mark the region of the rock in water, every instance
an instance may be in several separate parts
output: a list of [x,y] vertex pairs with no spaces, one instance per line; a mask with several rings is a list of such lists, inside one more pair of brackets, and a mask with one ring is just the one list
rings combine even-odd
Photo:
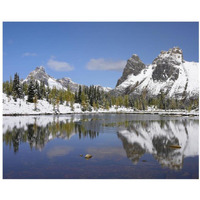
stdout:
[[171,145],[168,147],[173,148],[181,148],[181,146],[177,145]]
[[92,155],[88,154],[87,155],[86,153],[85,158],[88,159],[92,158]]

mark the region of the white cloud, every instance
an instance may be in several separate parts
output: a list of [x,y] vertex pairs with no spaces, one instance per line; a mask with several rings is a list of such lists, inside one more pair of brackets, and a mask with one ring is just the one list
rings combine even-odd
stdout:
[[126,61],[125,60],[115,61],[110,60],[106,60],[102,58],[98,58],[100,59],[91,59],[87,64],[86,68],[89,70],[103,70],[118,71],[122,71],[124,68],[126,64]]
[[37,56],[37,54],[35,53],[25,52],[27,53],[23,53],[22,57],[33,56]]
[[49,67],[54,70],[59,71],[71,71],[75,68],[66,62],[63,62],[57,61],[52,58],[48,60],[47,65]]

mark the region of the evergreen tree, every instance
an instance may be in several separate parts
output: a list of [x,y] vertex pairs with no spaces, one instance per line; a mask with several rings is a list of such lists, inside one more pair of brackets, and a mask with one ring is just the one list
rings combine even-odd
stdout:
[[22,89],[24,94],[27,95],[28,95],[28,85],[25,81],[22,85]]
[[99,104],[97,100],[96,105],[97,111],[99,108]]
[[173,97],[170,102],[169,107],[171,109],[176,109],[176,101]]
[[50,100],[49,96],[51,92],[51,90],[47,84],[46,93],[45,91],[45,96],[48,102],[50,102]]
[[62,88],[62,90],[59,90],[58,95],[60,102],[60,104],[64,104],[63,103],[65,99],[65,92]]
[[125,95],[124,98],[124,105],[127,109],[129,106],[129,99],[128,95]]
[[165,104],[165,97],[163,91],[161,91],[159,95],[159,99],[158,106],[160,109],[165,109],[166,105]]
[[8,97],[9,95],[9,81],[5,81],[7,82],[3,82],[3,93],[7,94]]
[[97,87],[97,91],[96,94],[97,92],[96,96],[97,94],[97,98],[98,104],[101,100],[101,96],[100,92],[99,87]]
[[18,93],[19,81],[19,77],[17,73],[15,73],[13,83],[13,92],[16,92],[16,95]]
[[78,94],[76,90],[75,93],[75,103],[78,103]]
[[57,110],[59,113],[59,108],[60,100],[58,96],[56,99]]
[[12,86],[13,92],[13,97],[15,100],[15,102],[17,98],[22,98],[23,96],[22,87],[19,80],[19,75],[16,73],[15,72],[13,83],[13,88]]
[[49,99],[50,104],[53,103],[54,108],[56,104],[56,99],[58,95],[58,91],[56,87],[54,86],[53,88],[49,90],[50,92],[48,96],[48,101]]
[[112,96],[111,97],[111,103],[112,105],[116,105],[116,97]]
[[81,101],[82,111],[84,111],[88,110],[89,105],[88,104],[88,99],[84,91],[82,91],[81,96]]
[[109,110],[110,106],[109,105],[109,101],[107,99],[105,102],[105,109]]
[[10,77],[9,91],[9,94],[7,95],[11,95],[13,90],[13,81],[11,76]]
[[12,95],[13,89],[13,84],[12,77],[10,77],[10,81],[3,82],[3,91],[6,95],[7,93],[7,97],[8,96]]
[[27,101],[32,103],[33,101],[33,99],[35,95],[35,87],[33,81],[31,80],[28,87],[28,97]]
[[78,100],[77,98],[79,104],[80,102],[81,104],[81,98],[82,90],[81,85],[79,85],[78,96]]
[[36,79],[35,84],[35,94],[39,100],[40,99],[41,99],[40,87],[38,81]]
[[145,88],[142,92],[141,96],[141,100],[142,102],[141,101],[142,105],[142,109],[145,110],[147,109],[147,103],[146,96],[147,92]]
[[75,99],[73,93],[70,100],[70,103],[71,111],[74,111],[74,105]]
[[40,85],[39,89],[40,93],[40,99],[42,99],[46,97],[46,90],[45,86],[44,81],[40,81]]
[[123,104],[123,100],[122,96],[119,96],[118,98],[119,106],[121,107]]
[[114,108],[118,109],[119,103],[119,98],[117,98],[116,97],[115,102],[116,107]]

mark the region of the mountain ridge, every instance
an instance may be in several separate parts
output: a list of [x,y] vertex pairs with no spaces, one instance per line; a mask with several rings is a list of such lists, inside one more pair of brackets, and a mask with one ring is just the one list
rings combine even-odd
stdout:
[[[151,64],[147,65],[142,62],[138,55],[134,54],[127,60],[127,64],[124,68],[122,75],[118,80],[115,88],[104,87],[96,85],[99,89],[110,93],[111,95],[118,96],[128,95],[133,96],[139,96],[145,92],[146,96],[151,98],[157,96],[162,93],[168,98],[185,99],[197,99],[199,95],[199,80],[198,75],[199,67],[199,63],[195,62],[188,62],[183,59],[183,51],[178,47],[174,47],[166,51],[161,51],[159,55],[153,60]],[[44,80],[45,86],[49,85],[50,88],[56,87],[58,89],[63,89],[67,90],[69,87],[72,92],[78,91],[79,86],[83,87],[87,87],[87,86],[73,82],[71,78],[67,77],[56,79],[45,72],[45,69],[42,65],[31,72],[23,82],[29,83],[32,78],[40,82]]]
[[163,51],[153,60],[152,64],[148,65],[144,64],[137,55],[134,55],[128,60],[123,72],[122,77],[118,81],[115,89],[111,91],[112,94],[119,95],[133,95],[137,96],[142,94],[144,90],[148,97],[157,97],[162,91],[168,98],[176,98],[180,99],[187,98],[198,98],[199,93],[198,66],[199,64],[195,62],[188,62],[183,59],[183,52],[179,47],[175,47],[167,51]]
[[[88,86],[80,84],[73,82],[71,78],[67,77],[59,78],[61,79],[56,79],[48,74],[46,72],[44,67],[42,66],[38,66],[40,67],[36,67],[32,72],[30,72],[26,78],[26,79],[23,80],[23,82],[29,83],[31,79],[38,80],[40,85],[41,81],[43,81],[45,85],[50,87],[51,88],[55,87],[58,89],[62,89],[67,90],[69,87],[72,92],[73,92],[77,91],[79,88],[79,86],[84,87],[88,87]],[[104,92],[109,92],[112,88],[100,86],[101,85],[93,85],[101,90],[106,91]]]

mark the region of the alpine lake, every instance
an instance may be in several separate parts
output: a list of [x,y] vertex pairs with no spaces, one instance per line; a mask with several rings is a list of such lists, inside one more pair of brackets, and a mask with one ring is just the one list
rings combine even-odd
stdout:
[[[199,179],[199,118],[194,116],[168,116],[145,114],[72,114],[74,115],[26,116],[3,116],[3,178],[6,179]],[[90,154],[92,158],[85,158],[85,154]]]

